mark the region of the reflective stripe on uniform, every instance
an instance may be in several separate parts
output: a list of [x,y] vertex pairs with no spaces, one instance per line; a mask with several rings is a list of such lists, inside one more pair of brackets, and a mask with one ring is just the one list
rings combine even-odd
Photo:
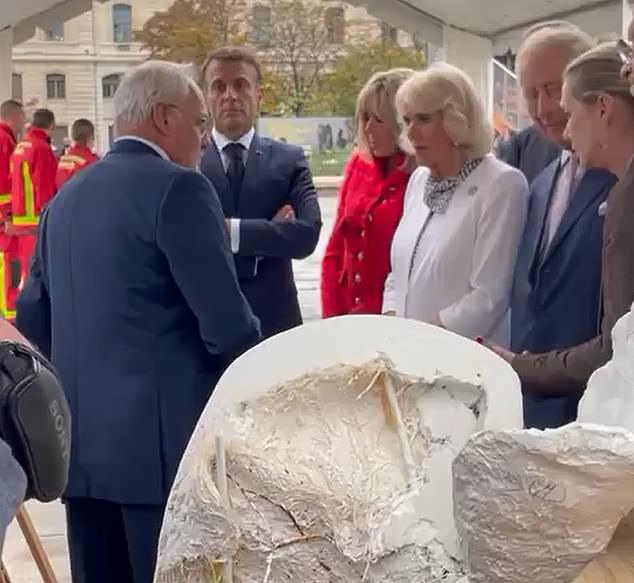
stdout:
[[83,164],[85,163],[85,159],[77,155],[65,154],[60,158],[60,162]]
[[0,205],[3,204],[7,204],[11,202],[11,194],[9,193],[0,193]]
[[24,207],[24,215],[13,215],[12,220],[13,224],[17,226],[36,226],[38,223],[38,218],[35,214],[35,207],[33,183],[30,174],[28,164],[25,160],[21,164],[21,176],[23,185]]
[[15,319],[16,313],[14,309],[10,309],[8,305],[8,289],[7,280],[9,268],[7,264],[5,252],[0,252],[0,284],[2,287],[0,290],[0,313],[5,319],[10,320]]

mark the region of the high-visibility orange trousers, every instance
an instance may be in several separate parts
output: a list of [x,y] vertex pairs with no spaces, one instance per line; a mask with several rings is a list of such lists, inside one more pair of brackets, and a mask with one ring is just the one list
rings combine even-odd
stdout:
[[21,279],[21,270],[18,238],[14,236],[10,236],[5,233],[0,233],[0,315],[5,319],[11,321],[15,318],[15,303],[20,289]]
[[37,235],[35,234],[24,234],[16,237],[17,241],[17,253],[20,266],[20,289],[21,289],[28,275],[31,258],[33,254]]

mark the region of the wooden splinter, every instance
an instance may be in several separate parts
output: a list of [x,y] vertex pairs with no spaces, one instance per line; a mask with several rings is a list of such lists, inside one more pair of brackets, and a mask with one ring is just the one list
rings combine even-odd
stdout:
[[410,485],[416,480],[417,474],[413,453],[408,438],[407,431],[397,397],[392,378],[388,371],[383,370],[381,376],[384,388],[384,393],[387,399],[387,403],[389,407],[388,424],[391,420],[395,427],[399,440],[406,476]]
[[[231,505],[228,490],[228,485],[226,465],[226,452],[224,439],[222,435],[217,435],[215,439],[216,461],[216,484],[221,498],[225,507],[226,512],[229,513],[231,509]],[[228,557],[223,566],[223,583],[233,583],[233,559]]]

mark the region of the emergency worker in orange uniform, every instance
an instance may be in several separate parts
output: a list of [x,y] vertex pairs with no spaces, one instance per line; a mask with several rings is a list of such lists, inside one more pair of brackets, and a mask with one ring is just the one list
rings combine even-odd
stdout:
[[18,143],[11,159],[11,231],[17,237],[18,255],[20,263],[21,283],[26,279],[30,259],[34,246],[38,221],[42,210],[56,192],[56,183],[57,161],[51,147],[51,135],[55,126],[54,113],[46,109],[39,109],[34,112],[32,121],[23,140]]
[[88,119],[78,119],[73,124],[71,128],[72,145],[68,147],[59,160],[58,165],[56,179],[58,189],[73,175],[93,162],[99,159],[92,150],[94,144],[95,132],[93,124]]
[[15,316],[15,300],[19,291],[20,276],[19,263],[17,254],[18,250],[17,240],[10,233],[11,227],[9,223],[11,214],[11,180],[10,159],[16,147],[18,137],[24,129],[25,117],[23,107],[18,101],[10,100],[0,103],[0,315],[7,320],[12,320]]

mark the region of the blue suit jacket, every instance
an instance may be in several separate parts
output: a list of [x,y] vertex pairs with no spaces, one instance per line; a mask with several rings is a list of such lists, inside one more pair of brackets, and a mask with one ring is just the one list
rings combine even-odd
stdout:
[[219,202],[208,180],[198,173],[166,161],[148,147],[136,141],[122,140],[100,161],[73,177],[58,193],[40,221],[38,244],[29,277],[17,303],[17,327],[49,355],[61,376],[73,414],[72,460],[66,497],[94,497],[124,504],[164,504],[188,439],[228,358],[259,339],[258,324],[238,286]]
[[[547,166],[531,184],[528,217],[516,265],[511,308],[511,347],[514,352],[541,353],[578,345],[596,336],[600,329],[601,256],[603,221],[598,210],[616,180],[614,176],[605,170],[591,169],[585,172],[576,189],[552,242],[544,257],[540,257],[539,247],[550,201],[559,168],[559,158]],[[524,418],[526,427],[557,427],[576,419],[578,401],[584,387],[580,386],[578,394],[565,397],[524,396]]]
[[[263,336],[267,337],[301,324],[302,320],[294,280],[291,260],[305,258],[313,252],[317,244],[321,227],[321,216],[317,196],[306,159],[301,148],[261,137],[256,134],[249,150],[241,192],[236,196],[231,192],[217,147],[212,139],[204,154],[201,163],[201,172],[212,182],[218,193],[226,218],[240,218],[240,238],[239,251],[234,257],[241,288],[261,323]],[[296,219],[287,221],[272,221],[273,216],[287,203],[293,207]]]

